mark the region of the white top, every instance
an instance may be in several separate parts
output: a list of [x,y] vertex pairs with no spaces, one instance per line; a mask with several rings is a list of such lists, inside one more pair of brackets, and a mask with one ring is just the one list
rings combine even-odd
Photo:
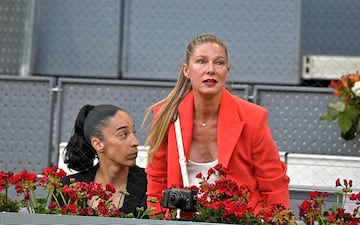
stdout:
[[[194,177],[200,172],[201,172],[203,177],[207,177],[209,169],[215,167],[218,163],[218,159],[216,160],[211,162],[203,163],[194,162],[190,160],[188,160],[187,168],[188,172],[189,182],[190,186],[194,186],[192,185],[199,187],[200,183],[202,180],[203,179],[199,178]],[[213,173],[208,181],[210,183],[215,183],[215,181],[218,177],[218,175],[216,172],[214,175]]]

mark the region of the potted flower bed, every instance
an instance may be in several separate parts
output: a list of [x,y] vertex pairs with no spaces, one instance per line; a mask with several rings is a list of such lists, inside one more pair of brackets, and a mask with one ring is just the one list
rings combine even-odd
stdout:
[[[87,192],[94,193],[94,187],[100,187],[93,184],[86,184],[74,182],[68,186],[63,186],[59,180],[67,174],[56,166],[49,168],[45,168],[40,179],[36,174],[30,173],[24,170],[17,174],[9,172],[0,171],[0,191],[1,195],[0,202],[0,224],[130,224],[151,224],[186,224],[190,222],[194,224],[256,224],[330,224],[344,224],[357,225],[360,221],[359,213],[360,193],[352,193],[352,181],[336,179],[336,186],[340,190],[335,193],[337,197],[337,203],[333,206],[326,206],[326,198],[329,193],[315,191],[310,193],[310,198],[304,201],[299,207],[300,211],[299,220],[295,220],[295,217],[290,210],[286,209],[280,205],[275,205],[265,208],[260,215],[255,215],[252,209],[247,205],[250,192],[246,187],[240,187],[233,181],[226,177],[226,169],[217,164],[206,176],[198,175],[202,180],[200,187],[196,189],[198,197],[196,203],[197,213],[183,221],[176,221],[176,209],[169,210],[167,220],[143,219],[151,214],[152,209],[138,209],[139,214],[136,218],[131,214],[125,214],[119,211],[111,202],[107,202],[105,195],[113,194],[113,189],[106,186],[104,190],[99,191],[94,195],[104,195],[99,198],[104,203],[102,208],[98,207],[80,207],[78,199],[88,196]],[[54,189],[61,193],[65,189],[67,194],[74,191],[73,196],[77,196],[73,201],[69,201],[65,206],[60,207],[56,201],[51,202],[51,195],[55,194]],[[352,212],[346,212],[344,208],[346,198],[356,202],[358,207]],[[10,187],[14,187],[20,200],[13,200],[8,198],[7,194]],[[47,194],[43,199],[35,195],[36,188],[42,188]],[[208,178],[216,171],[220,177],[212,184],[208,183]]]

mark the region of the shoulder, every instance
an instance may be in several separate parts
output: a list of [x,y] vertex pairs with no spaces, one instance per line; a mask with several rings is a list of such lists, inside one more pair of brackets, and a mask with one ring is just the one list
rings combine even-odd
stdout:
[[130,167],[128,177],[128,183],[135,186],[143,187],[147,185],[147,179],[145,171],[145,169],[140,167],[136,165],[132,167]]
[[145,169],[136,165],[131,167],[130,166],[129,172],[129,176],[144,177],[146,177]]

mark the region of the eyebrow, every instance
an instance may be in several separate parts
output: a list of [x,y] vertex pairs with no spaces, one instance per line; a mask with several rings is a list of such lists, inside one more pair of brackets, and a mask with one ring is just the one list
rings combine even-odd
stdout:
[[[204,57],[208,58],[208,56],[204,55],[197,55],[199,56],[195,56],[195,59],[199,58],[203,58]],[[215,59],[222,58],[222,59],[226,59],[226,56],[223,56],[219,55],[215,57]]]
[[121,126],[116,129],[116,131],[123,129],[129,128],[128,127],[126,124],[125,126]]

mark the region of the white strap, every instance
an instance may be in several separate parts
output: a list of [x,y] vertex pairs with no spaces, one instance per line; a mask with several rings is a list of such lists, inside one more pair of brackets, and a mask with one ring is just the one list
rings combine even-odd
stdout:
[[186,160],[184,152],[184,149],[182,139],[179,116],[177,116],[177,118],[175,122],[175,128],[177,144],[178,148],[179,160],[180,167],[182,175],[183,183],[184,187],[189,187],[189,182],[187,168]]

